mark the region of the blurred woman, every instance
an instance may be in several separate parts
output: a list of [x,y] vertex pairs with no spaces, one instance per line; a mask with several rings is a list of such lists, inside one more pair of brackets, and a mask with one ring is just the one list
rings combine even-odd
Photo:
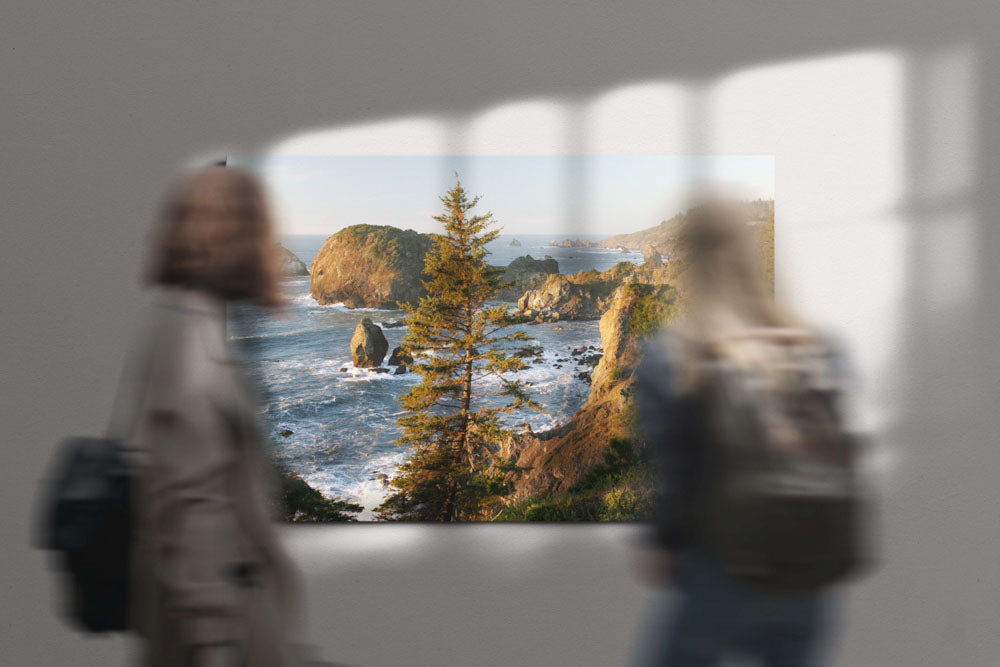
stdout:
[[748,655],[768,665],[802,666],[815,664],[827,625],[829,595],[816,589],[783,594],[756,587],[726,570],[707,535],[706,498],[718,487],[720,459],[711,439],[719,431],[711,426],[704,395],[706,360],[719,360],[756,378],[775,371],[775,351],[791,346],[821,344],[821,337],[793,313],[776,302],[765,279],[751,229],[735,204],[713,199],[692,209],[678,241],[686,311],[682,320],[649,343],[637,372],[636,392],[639,422],[645,439],[659,453],[662,465],[661,500],[652,528],[653,558],[645,563],[646,575],[678,590],[680,598],[670,597],[653,619],[641,663],[679,667],[716,665],[732,653]]
[[253,392],[226,342],[226,302],[246,299],[270,307],[279,301],[271,222],[264,193],[253,177],[236,169],[217,166],[198,170],[181,178],[164,205],[148,278],[156,294],[131,378],[126,378],[136,397],[131,441],[143,455],[142,472],[137,483],[132,620],[144,643],[142,665],[243,665],[280,666],[292,663],[288,640],[297,605],[293,572],[271,524],[263,442]]

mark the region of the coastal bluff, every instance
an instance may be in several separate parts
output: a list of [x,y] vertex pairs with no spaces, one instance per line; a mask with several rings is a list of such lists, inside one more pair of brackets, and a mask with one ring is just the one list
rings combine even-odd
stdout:
[[[603,354],[593,373],[590,394],[581,409],[565,424],[541,433],[524,432],[505,443],[502,453],[512,458],[522,473],[509,475],[508,480],[514,486],[513,502],[532,500],[542,503],[536,509],[548,518],[577,519],[586,518],[572,513],[573,500],[569,494],[599,466],[618,454],[614,449],[631,437],[631,416],[634,410],[634,373],[640,359],[643,342],[676,317],[678,293],[672,286],[628,282],[615,289],[608,308],[599,319]],[[600,491],[627,495],[637,493],[637,488],[619,487],[617,481]],[[579,497],[576,502],[585,506],[585,501]]]
[[425,257],[432,244],[431,236],[411,230],[403,230],[390,226],[362,225],[345,227],[327,239],[313,261],[310,270],[310,296],[322,305],[341,303],[350,308],[397,308],[397,302],[416,303],[426,292],[421,281]]

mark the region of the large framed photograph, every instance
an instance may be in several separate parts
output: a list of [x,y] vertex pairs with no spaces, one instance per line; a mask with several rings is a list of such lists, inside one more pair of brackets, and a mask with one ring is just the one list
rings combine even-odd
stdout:
[[773,284],[774,228],[774,162],[771,156],[399,156],[283,155],[274,157],[232,156],[229,163],[258,173],[272,194],[279,231],[285,306],[274,313],[243,305],[229,310],[229,335],[246,359],[261,392],[262,417],[281,476],[279,507],[289,521],[633,521],[648,518],[656,493],[656,478],[649,447],[634,430],[633,375],[644,340],[683,315],[685,299],[679,239],[691,186],[707,178],[741,192],[740,208],[753,231],[767,279]]

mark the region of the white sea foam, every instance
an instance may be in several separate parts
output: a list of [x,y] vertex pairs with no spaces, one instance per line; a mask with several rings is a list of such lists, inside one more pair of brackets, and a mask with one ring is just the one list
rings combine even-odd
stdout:
[[[363,307],[352,308],[347,306],[342,302],[331,304],[321,304],[314,302],[308,306],[314,308],[333,309],[348,313],[355,312],[392,312],[396,309],[386,309]],[[311,295],[308,299],[312,299]]]
[[384,485],[378,475],[385,474],[389,480],[394,476],[397,468],[406,459],[407,453],[401,449],[395,451],[385,452],[355,463],[333,465],[319,470],[304,474],[303,478],[312,486],[329,496],[343,498],[360,504],[365,508],[359,518],[363,520],[371,520],[372,511],[382,503],[391,490]]
[[259,340],[264,340],[269,339],[328,332],[337,330],[337,327],[326,327],[324,328],[314,328],[298,329],[287,331],[283,331],[263,333],[240,336],[230,336],[230,341]]

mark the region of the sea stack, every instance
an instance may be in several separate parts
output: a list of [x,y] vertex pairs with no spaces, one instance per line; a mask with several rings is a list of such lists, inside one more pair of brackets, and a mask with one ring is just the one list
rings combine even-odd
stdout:
[[374,368],[380,366],[388,350],[388,343],[380,327],[373,322],[370,317],[365,317],[357,325],[350,342],[351,351],[355,367],[363,368]]
[[343,229],[328,238],[314,259],[310,271],[310,294],[321,305],[341,303],[350,308],[397,308],[397,302],[416,303],[426,292],[422,282],[425,256],[432,244],[432,237],[410,230],[403,230],[389,226],[355,225]]

